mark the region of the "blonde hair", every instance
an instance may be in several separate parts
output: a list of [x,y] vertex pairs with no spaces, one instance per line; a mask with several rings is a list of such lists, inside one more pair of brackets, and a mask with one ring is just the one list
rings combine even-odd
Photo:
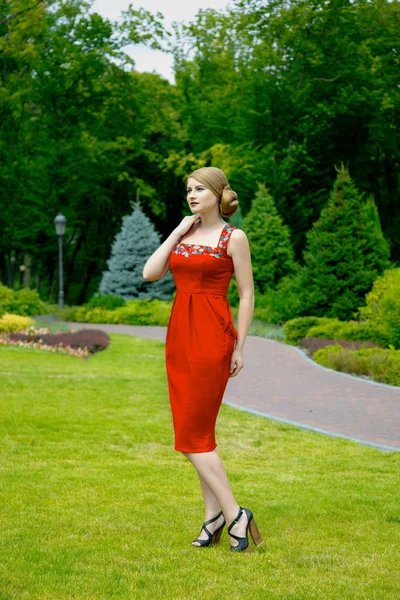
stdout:
[[227,218],[231,217],[236,211],[238,207],[238,203],[237,194],[230,187],[226,175],[221,169],[214,167],[204,167],[194,171],[188,176],[187,180],[192,177],[209,189],[218,199],[220,208],[221,215]]

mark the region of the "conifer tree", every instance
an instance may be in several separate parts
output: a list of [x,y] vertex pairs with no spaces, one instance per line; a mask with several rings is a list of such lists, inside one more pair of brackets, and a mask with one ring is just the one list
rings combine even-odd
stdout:
[[372,196],[365,200],[364,195],[359,193],[350,177],[348,170],[341,164],[327,206],[322,210],[318,220],[307,234],[307,242],[304,258],[305,263],[302,277],[305,311],[309,314],[347,319],[352,318],[355,311],[372,285],[377,276],[390,266],[389,258],[390,254],[389,246],[383,235],[376,206]]
[[268,290],[275,289],[280,280],[285,276],[294,273],[295,269],[294,255],[288,227],[284,224],[277,210],[273,199],[263,184],[259,184],[257,192],[252,202],[251,208],[243,220],[243,228],[248,238],[251,250],[254,283],[256,292],[263,294]]
[[151,221],[143,212],[138,201],[133,205],[133,212],[123,218],[122,226],[113,243],[110,258],[107,262],[108,271],[103,272],[103,276],[98,290],[103,294],[109,294],[121,297],[127,300],[133,299],[156,298],[162,300],[170,300],[175,288],[172,276],[170,271],[161,279],[153,282],[147,281],[143,278],[143,267],[148,258],[160,246],[160,236]]

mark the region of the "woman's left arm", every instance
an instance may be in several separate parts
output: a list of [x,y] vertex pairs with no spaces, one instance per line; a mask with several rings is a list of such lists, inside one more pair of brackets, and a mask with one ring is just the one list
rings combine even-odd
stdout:
[[236,376],[244,366],[243,357],[243,348],[248,331],[252,321],[254,306],[254,287],[250,249],[248,240],[245,232],[239,229],[235,229],[232,233],[228,244],[229,250],[232,257],[240,302],[239,303],[237,335],[236,344],[231,356],[230,377]]

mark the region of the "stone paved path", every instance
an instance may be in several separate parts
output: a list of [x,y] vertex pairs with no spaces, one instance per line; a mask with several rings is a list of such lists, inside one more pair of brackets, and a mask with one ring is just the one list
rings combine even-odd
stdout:
[[[330,370],[318,365],[297,348],[278,342],[255,336],[247,336],[244,351],[244,367],[239,375],[229,380],[224,397],[224,403],[260,415],[330,435],[347,438],[388,451],[400,451],[400,388],[380,384]],[[102,325],[67,323],[72,329],[99,329],[109,332],[123,333],[141,337],[155,339],[165,342],[166,327],[115,325]]]

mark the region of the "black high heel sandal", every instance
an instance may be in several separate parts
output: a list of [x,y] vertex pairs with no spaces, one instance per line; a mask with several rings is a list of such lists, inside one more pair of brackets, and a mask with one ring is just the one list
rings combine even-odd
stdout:
[[195,547],[206,547],[214,543],[214,544],[219,542],[223,529],[226,523],[225,518],[222,524],[213,534],[207,529],[207,525],[217,520],[223,513],[220,511],[217,516],[204,522],[202,526],[202,530],[204,530],[209,538],[205,540],[197,538],[192,542],[198,542],[199,546],[192,544]]
[[[232,537],[238,541],[238,546],[230,546],[230,551],[237,552],[243,551],[250,552],[253,550],[249,542],[248,537],[248,531],[250,527],[251,536],[255,545],[260,546],[263,542],[263,540],[256,525],[253,514],[249,509],[240,507],[239,508],[238,514],[228,527],[228,534]],[[233,534],[231,532],[232,527],[238,522],[242,515],[244,510],[246,514],[248,522],[246,528],[246,537],[240,537]]]

